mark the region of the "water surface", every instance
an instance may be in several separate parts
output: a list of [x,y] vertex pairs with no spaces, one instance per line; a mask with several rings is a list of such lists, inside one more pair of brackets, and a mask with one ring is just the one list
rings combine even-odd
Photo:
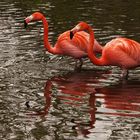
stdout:
[[59,1],[51,0],[38,0],[34,1],[28,0],[21,1],[15,0],[0,0],[0,7],[0,80],[0,139],[3,140],[62,140],[64,139],[69,140],[83,139],[91,140],[93,139],[112,140],[116,139],[123,140],[127,139],[136,140],[140,139],[140,91],[140,72],[139,68],[130,71],[130,77],[127,81],[123,81],[119,78],[121,72],[119,68],[115,67],[97,67],[92,64],[86,58],[83,68],[81,72],[74,72],[74,60],[68,57],[56,56],[46,53],[43,47],[43,28],[41,22],[30,24],[27,30],[23,28],[23,19],[36,11],[41,11],[46,17],[49,23],[49,41],[54,45],[59,34],[70,29],[80,21],[84,20],[90,24],[94,29],[97,40],[103,44],[116,37],[123,36],[139,41],[140,39],[140,20],[139,16],[140,10],[140,2],[127,1],[121,0],[108,1],[98,0],[74,0],[76,1],[64,0]]

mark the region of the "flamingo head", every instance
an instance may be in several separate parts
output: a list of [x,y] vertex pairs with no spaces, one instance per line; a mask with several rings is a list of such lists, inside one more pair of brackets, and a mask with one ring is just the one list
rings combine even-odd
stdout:
[[29,22],[42,20],[43,16],[44,15],[39,12],[36,12],[34,13],[26,18],[25,17],[24,24],[25,29],[26,28]]
[[89,26],[86,22],[81,22],[75,26],[71,31],[70,29],[70,39],[72,39],[75,33],[81,31],[88,30]]

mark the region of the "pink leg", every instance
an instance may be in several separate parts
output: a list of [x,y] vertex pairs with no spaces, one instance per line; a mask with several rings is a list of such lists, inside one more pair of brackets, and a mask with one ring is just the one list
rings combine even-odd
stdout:
[[[82,59],[76,59],[75,68],[76,71],[80,71],[83,64],[83,60]],[[79,60],[80,62],[81,63],[76,62]]]
[[128,77],[129,71],[126,69],[122,69],[121,77],[124,79],[128,79]]

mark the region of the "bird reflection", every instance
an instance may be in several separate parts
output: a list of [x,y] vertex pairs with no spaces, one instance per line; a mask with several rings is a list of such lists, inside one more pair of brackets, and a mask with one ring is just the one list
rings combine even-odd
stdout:
[[[50,79],[46,81],[44,92],[45,101],[45,105],[44,109],[40,111],[36,111],[33,115],[36,115],[47,116],[49,112],[50,114],[51,112],[50,108],[52,105],[54,109],[58,109],[61,112],[68,112],[68,114],[64,114],[68,117],[70,123],[72,123],[71,129],[76,131],[78,135],[81,135],[85,137],[90,133],[90,129],[94,128],[95,120],[96,122],[95,115],[96,110],[95,103],[95,95],[96,91],[95,87],[97,86],[99,82],[97,79],[104,78],[103,75],[104,71],[96,71],[95,73],[92,71],[84,71],[79,73],[77,72],[69,73],[63,76],[57,76]],[[53,91],[57,91],[56,95],[54,95]],[[51,101],[55,99],[55,103]],[[80,111],[80,114],[76,113]],[[60,109],[60,105],[61,107],[62,105],[61,110]],[[55,89],[55,90],[52,89],[56,88]]]
[[[101,98],[102,98],[105,100],[101,103],[105,105],[105,108],[110,109],[110,110],[102,112],[105,114],[117,116],[137,117],[140,117],[140,91],[139,84],[140,86],[140,81],[128,81],[124,84],[120,83],[120,84],[114,86],[99,88],[101,89],[96,89],[97,92],[104,95],[104,97],[100,97]],[[98,97],[100,96],[96,96],[96,98],[100,98]]]
[[[40,115],[45,117],[49,115],[49,118],[52,114],[52,116],[57,118],[63,118],[63,120],[60,127],[69,126],[80,138],[86,137],[92,132],[89,130],[93,129],[98,121],[102,121],[103,115],[106,116],[110,115],[117,119],[117,116],[130,117],[140,117],[140,94],[139,81],[134,82],[129,80],[125,83],[117,81],[115,85],[111,85],[112,80],[108,80],[110,75],[109,71],[81,71],[80,73],[76,72],[71,73],[61,76],[56,76],[46,81],[45,86],[44,92],[45,102],[45,108],[40,111],[36,111],[33,115]],[[102,117],[97,120],[95,114],[100,114],[98,115]],[[109,86],[104,86],[106,82]],[[110,81],[110,85],[109,84]]]

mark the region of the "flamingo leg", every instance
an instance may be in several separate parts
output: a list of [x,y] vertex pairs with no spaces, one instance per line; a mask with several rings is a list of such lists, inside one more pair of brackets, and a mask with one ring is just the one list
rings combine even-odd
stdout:
[[126,69],[122,69],[121,78],[122,76],[122,78],[127,80],[128,79],[129,71]]
[[[76,59],[75,66],[74,70],[76,71],[80,71],[83,64],[83,60],[81,59]],[[79,60],[80,63],[78,63]]]

